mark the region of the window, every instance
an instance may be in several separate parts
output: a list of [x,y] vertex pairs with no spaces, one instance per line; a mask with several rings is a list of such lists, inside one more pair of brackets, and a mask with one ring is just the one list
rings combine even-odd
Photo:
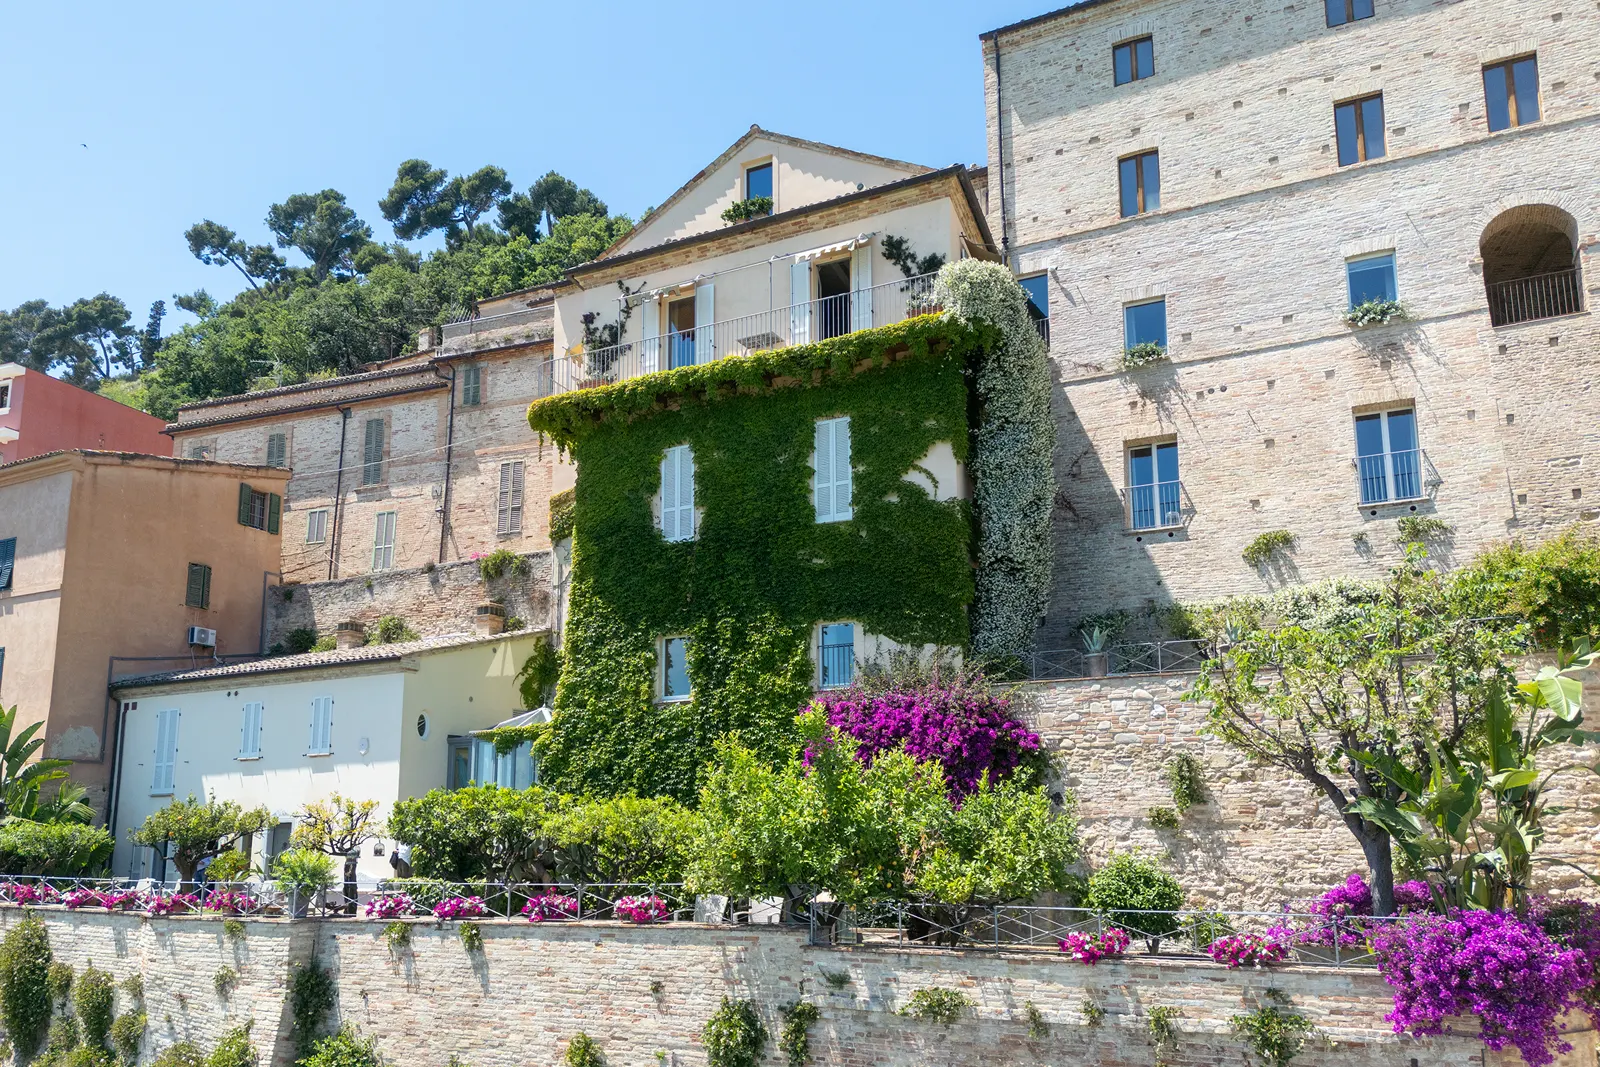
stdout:
[[691,693],[687,662],[687,651],[688,639],[684,637],[669,637],[662,640],[661,657],[661,696],[664,701],[689,700]]
[[481,402],[482,369],[479,365],[471,364],[463,368],[461,388],[461,406],[478,406]]
[[1541,115],[1539,97],[1537,60],[1534,54],[1485,67],[1483,73],[1490,132],[1495,132],[1539,121]]
[[814,475],[814,504],[817,523],[845,521],[852,517],[852,471],[850,441],[850,421],[848,417],[818,420],[816,424],[813,459]]
[[1165,298],[1127,305],[1124,310],[1125,324],[1125,347],[1131,349],[1141,344],[1154,343],[1165,349],[1167,345],[1167,323]]
[[1394,301],[1398,299],[1394,253],[1387,252],[1377,255],[1364,257],[1347,261],[1347,277],[1349,293],[1349,306],[1353,308],[1370,301]]
[[191,562],[188,566],[185,603],[187,607],[209,609],[209,595],[212,571],[210,566]]
[[696,297],[691,296],[669,301],[667,305],[668,350],[668,366],[673,369],[694,365],[697,360],[695,333],[696,315]]
[[288,466],[287,461],[286,434],[280,433],[273,433],[268,436],[266,451],[266,465],[270,467],[284,468]]
[[669,543],[694,540],[696,530],[695,507],[695,469],[691,446],[686,444],[667,448],[661,463],[661,510],[660,529]]
[[247,484],[240,484],[238,522],[242,524],[274,534],[279,533],[282,501],[279,495],[257,491]]
[[311,510],[307,514],[307,523],[306,544],[320,544],[325,542],[327,538],[328,508]]
[[1178,448],[1175,441],[1130,448],[1128,452],[1128,519],[1133,530],[1156,529],[1182,525],[1181,492],[1178,470]]
[[431,724],[426,713],[420,713],[417,718],[416,723],[416,727],[417,733],[420,738],[425,740],[429,738],[431,730]]
[[[748,168],[745,172],[745,199],[774,198],[773,164],[769,162]],[[772,213],[770,208],[767,214]]]
[[1385,155],[1384,118],[1382,94],[1377,94],[1335,106],[1335,119],[1339,166],[1345,166],[1371,159],[1381,158]]
[[372,571],[385,571],[393,568],[397,513],[393,510],[377,513],[375,520],[375,525],[372,564]]
[[10,401],[11,383],[9,379],[5,381],[0,381],[0,413],[10,412]]
[[16,537],[0,539],[0,591],[12,588],[16,547]]
[[1019,283],[1027,297],[1027,307],[1030,318],[1048,345],[1049,337],[1048,274],[1039,274],[1019,279]]
[[1117,45],[1113,48],[1114,85],[1120,85],[1150,77],[1153,73],[1153,39],[1149,36]]
[[187,457],[192,460],[208,461],[215,458],[215,447],[214,443],[200,443],[190,446]]
[[1411,408],[1356,416],[1355,423],[1361,501],[1363,505],[1393,501],[1417,499],[1422,496],[1421,453],[1417,445],[1415,413]]
[[332,698],[328,696],[314,697],[311,703],[311,714],[309,755],[332,755]]
[[497,500],[497,534],[504,535],[521,534],[522,522],[525,472],[523,460],[501,462],[499,466],[499,484]]
[[1152,151],[1121,159],[1119,165],[1121,216],[1128,217],[1160,209],[1160,185],[1158,152]]
[[262,720],[263,704],[258,701],[244,704],[242,711],[240,759],[258,759],[261,755],[260,739],[263,724]]
[[385,420],[381,418],[366,420],[365,429],[362,480],[362,486],[378,485],[383,481],[383,465],[385,441]]
[[1374,16],[1374,0],[1325,0],[1326,18],[1328,27],[1334,27]]
[[158,712],[156,719],[156,740],[151,791],[152,795],[169,795],[174,792],[175,766],[178,735],[179,709],[166,709]]
[[825,624],[820,628],[819,649],[820,673],[820,689],[834,689],[847,687],[853,682],[855,661],[854,646],[855,627],[852,623]]

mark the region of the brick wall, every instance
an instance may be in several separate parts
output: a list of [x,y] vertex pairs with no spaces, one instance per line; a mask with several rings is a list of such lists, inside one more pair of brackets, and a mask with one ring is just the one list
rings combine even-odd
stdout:
[[[1056,757],[1061,779],[1077,799],[1086,854],[1098,865],[1113,850],[1141,849],[1174,872],[1194,904],[1229,909],[1275,909],[1286,902],[1310,898],[1366,866],[1357,843],[1327,800],[1297,777],[1248,763],[1228,744],[1204,734],[1205,706],[1183,698],[1194,677],[1152,675],[1042,683],[1027,687],[1038,703],[1035,727]],[[1592,817],[1586,814],[1600,804],[1600,777],[1579,771],[1554,778],[1549,804],[1573,809],[1550,818],[1541,857],[1576,862],[1590,869],[1600,864]],[[1190,752],[1202,761],[1207,802],[1191,808],[1175,831],[1150,826],[1148,808],[1173,805],[1165,768],[1178,752]],[[1583,876],[1570,868],[1541,863],[1537,876],[1540,890],[1592,892]],[[1600,715],[1600,672],[1590,672],[1585,689],[1586,712]],[[1596,752],[1588,749],[1580,758],[1592,763]]]
[[[1284,993],[1323,1033],[1295,1061],[1305,1067],[1459,1067],[1520,1062],[1515,1055],[1488,1053],[1475,1038],[1459,1034],[1424,1040],[1395,1036],[1382,1016],[1391,1006],[1390,991],[1373,969],[1285,967],[1267,973],[1173,959],[1082,966],[1051,951],[1004,953],[810,948],[803,930],[677,925],[637,928],[609,922],[532,926],[520,920],[485,922],[482,954],[466,953],[453,923],[412,922],[410,946],[390,952],[378,921],[247,921],[244,941],[230,942],[218,921],[42,911],[57,958],[80,970],[90,961],[116,977],[143,974],[149,1026],[143,1062],[177,1040],[195,1040],[208,1049],[226,1029],[249,1019],[263,1065],[286,1067],[292,1060],[291,1020],[284,1004],[290,965],[314,957],[338,976],[337,1021],[357,1025],[396,1067],[444,1067],[454,1057],[475,1067],[557,1063],[574,1033],[588,1032],[616,1067],[697,1067],[707,1061],[697,1035],[724,996],[753,999],[772,1037],[765,1063],[785,1062],[776,1048],[780,1008],[803,997],[818,1004],[822,1017],[811,1029],[812,1062],[831,1067],[1026,1067],[1072,1063],[1148,1067],[1154,1054],[1147,1039],[1147,1015],[1154,1006],[1178,1006],[1177,1047],[1164,1058],[1175,1067],[1232,1067],[1251,1058],[1228,1019],[1261,1003],[1269,986]],[[976,1002],[975,1010],[950,1027],[896,1015],[916,988],[959,988]],[[1594,1063],[1596,1035],[1584,1024],[1571,1035],[1575,1048],[1559,1067]],[[225,1000],[213,990],[214,974],[225,965],[238,972],[238,984]],[[1051,1028],[1048,1036],[1030,1039],[1026,1005],[1031,1001]],[[1080,1007],[1089,999],[1107,1012],[1099,1026],[1086,1026]],[[851,982],[836,992],[823,981],[824,972],[847,972]],[[17,923],[22,910],[0,905],[0,927]]]
[[[1572,217],[1590,305],[1600,291],[1600,196],[1591,177],[1600,161],[1600,109],[1590,88],[1600,52],[1600,9],[1554,12],[1532,0],[1388,0],[1373,18],[1330,30],[1320,3],[1215,7],[1172,0],[1123,0],[999,35],[999,85],[994,41],[985,41],[990,175],[1002,175],[1009,247],[1019,273],[1048,272],[1058,441],[1057,579],[1041,646],[1065,648],[1078,618],[1107,609],[1211,598],[1331,575],[1380,576],[1396,557],[1394,518],[1432,514],[1456,528],[1447,556],[1463,561],[1488,543],[1600,520],[1600,425],[1578,415],[1594,406],[1593,357],[1600,335],[1591,313],[1497,328],[1489,322],[1479,241],[1498,215],[1520,205],[1553,205]],[[1414,408],[1433,486],[1416,506],[1359,507],[1352,415],[1384,406]],[[1127,446],[1155,438],[1177,440],[1186,517],[1181,529],[1140,536],[1126,530],[1122,498]],[[1347,258],[1390,249],[1396,257],[1399,296],[1415,316],[1406,324],[1355,330],[1345,324]],[[1536,50],[1543,109],[1540,123],[1490,135],[1485,118],[1482,64]],[[1387,156],[1340,168],[1334,148],[1333,104],[1377,91],[1384,95]],[[1164,296],[1171,364],[1120,373],[1124,304]],[[1161,156],[1161,210],[1125,220],[1118,215],[1118,159],[1154,148]],[[1155,41],[1155,76],[1114,87],[1111,45],[1146,33]],[[1252,537],[1275,528],[1295,532],[1299,548],[1281,565],[1256,573],[1239,556]],[[998,230],[1001,185],[995,186],[990,217]]]
[[283,641],[293,629],[311,628],[321,635],[331,634],[338,622],[351,618],[368,624],[369,632],[377,619],[388,614],[402,618],[423,637],[472,630],[476,605],[491,596],[504,599],[508,615],[522,618],[531,630],[551,627],[551,565],[549,551],[528,554],[529,572],[524,578],[506,575],[484,584],[477,561],[450,563],[427,570],[415,568],[352,577],[334,581],[280,586],[269,590],[267,602],[267,646]]

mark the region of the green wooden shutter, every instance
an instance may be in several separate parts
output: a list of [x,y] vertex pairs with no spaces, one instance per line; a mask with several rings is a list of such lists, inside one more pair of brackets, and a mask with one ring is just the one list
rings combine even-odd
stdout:
[[12,537],[0,540],[0,589],[11,588],[14,569],[16,538]]
[[278,534],[280,530],[281,497],[277,494],[268,494],[267,529],[268,534]]
[[252,525],[252,502],[253,490],[248,484],[240,483],[238,522],[245,525]]
[[379,484],[382,480],[382,470],[385,422],[382,418],[367,420],[365,431],[362,484],[367,485]]
[[212,570],[209,565],[204,565],[203,570],[202,597],[202,607],[209,609],[209,598]]
[[209,608],[209,591],[211,576],[211,568],[205,564],[189,563],[188,570],[185,602],[186,606],[204,609]]

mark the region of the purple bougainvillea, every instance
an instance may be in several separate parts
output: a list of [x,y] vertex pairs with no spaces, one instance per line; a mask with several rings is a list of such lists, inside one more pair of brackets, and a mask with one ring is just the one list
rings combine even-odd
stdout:
[[1493,1050],[1513,1044],[1530,1067],[1542,1067],[1572,1047],[1561,1038],[1563,1016],[1584,1006],[1580,997],[1593,980],[1593,968],[1581,950],[1561,946],[1534,923],[1504,912],[1457,911],[1447,916],[1417,915],[1374,932],[1373,942],[1384,978],[1395,989],[1394,1010],[1386,1016],[1396,1031],[1421,1035],[1440,1034],[1453,1016],[1478,1016],[1483,1042]]
[[877,693],[858,688],[828,693],[822,702],[831,724],[858,741],[857,757],[868,765],[881,752],[902,749],[918,761],[936,761],[941,765],[954,801],[976,792],[986,771],[991,785],[1008,777],[1040,751],[1040,737],[1019,721],[1009,697],[991,692],[979,680],[967,679],[950,684],[935,682]]

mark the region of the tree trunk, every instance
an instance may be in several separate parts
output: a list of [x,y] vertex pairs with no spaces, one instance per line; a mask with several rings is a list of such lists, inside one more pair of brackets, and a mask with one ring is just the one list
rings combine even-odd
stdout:
[[1374,916],[1387,916],[1394,913],[1394,886],[1391,839],[1383,830],[1369,831],[1363,829],[1357,833],[1369,870],[1369,880],[1373,903],[1372,908]]
[[356,914],[358,892],[356,871],[359,851],[352,851],[344,856],[344,881],[345,913],[352,915]]
[[195,871],[198,865],[197,861],[186,864],[174,857],[171,862],[178,869],[179,877],[178,893],[191,893],[196,892]]

